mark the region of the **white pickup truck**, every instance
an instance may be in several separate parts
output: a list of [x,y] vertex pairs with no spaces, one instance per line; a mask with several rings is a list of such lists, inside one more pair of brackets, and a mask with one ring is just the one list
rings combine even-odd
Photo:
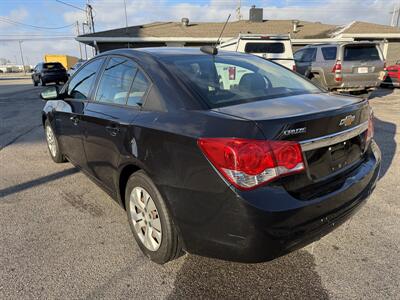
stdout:
[[240,34],[237,38],[232,39],[220,44],[218,48],[223,50],[240,52],[253,54],[275,62],[284,66],[292,70],[295,70],[295,62],[293,56],[291,41],[289,35],[274,35],[252,34]]

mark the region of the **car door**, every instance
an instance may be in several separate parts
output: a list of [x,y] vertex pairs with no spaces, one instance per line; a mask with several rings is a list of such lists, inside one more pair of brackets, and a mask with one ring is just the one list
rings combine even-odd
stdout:
[[91,98],[91,94],[93,90],[95,81],[101,67],[104,61],[104,58],[99,58],[91,61],[76,73],[69,82],[63,89],[62,93],[65,95],[63,101],[60,101],[57,106],[56,123],[58,134],[60,138],[61,149],[66,156],[76,165],[78,165],[83,168],[86,168],[86,160],[83,145],[83,130],[81,122],[85,105]]
[[87,162],[91,172],[103,185],[113,193],[116,191],[116,185],[117,171],[120,159],[123,143],[129,143],[129,125],[138,114],[143,100],[148,89],[150,82],[134,61],[129,58],[121,56],[110,56],[99,80],[96,93],[93,101],[87,104],[84,115],[85,131],[84,145],[87,158]]
[[303,52],[300,59],[296,62],[296,66],[298,73],[299,73],[307,77],[309,72],[311,68],[312,62],[315,61],[316,55],[316,48],[307,48],[301,51],[303,51]]

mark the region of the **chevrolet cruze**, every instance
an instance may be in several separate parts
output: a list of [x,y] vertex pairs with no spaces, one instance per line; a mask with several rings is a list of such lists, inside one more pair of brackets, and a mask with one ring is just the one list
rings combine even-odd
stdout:
[[359,209],[374,189],[380,169],[380,152],[373,138],[373,118],[368,102],[360,98],[329,94],[290,70],[256,56],[232,52],[223,52],[207,48],[175,48],[121,49],[103,53],[86,62],[70,79],[60,91],[55,87],[49,87],[40,94],[46,102],[41,116],[50,155],[56,163],[69,161],[84,172],[126,210],[133,234],[141,250],[152,260],[158,263],[170,261],[185,252],[228,260],[254,262],[270,260],[303,246],[323,236],[341,224]]

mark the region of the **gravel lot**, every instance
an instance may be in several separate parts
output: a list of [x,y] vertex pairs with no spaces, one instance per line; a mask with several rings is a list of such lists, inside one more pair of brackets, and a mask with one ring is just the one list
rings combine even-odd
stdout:
[[125,212],[99,188],[69,163],[58,165],[53,163],[48,155],[41,126],[40,113],[43,103],[38,97],[41,87],[34,87],[29,80],[0,80],[0,299],[64,298],[155,298],[281,298],[298,299],[302,298],[337,299],[400,299],[400,258],[400,163],[399,136],[400,116],[400,90],[379,90],[370,97],[376,118],[376,138],[383,154],[383,167],[380,180],[374,193],[360,212],[337,230],[312,245],[271,262],[259,264],[239,264],[188,255],[163,266],[149,262],[140,252],[130,232]]

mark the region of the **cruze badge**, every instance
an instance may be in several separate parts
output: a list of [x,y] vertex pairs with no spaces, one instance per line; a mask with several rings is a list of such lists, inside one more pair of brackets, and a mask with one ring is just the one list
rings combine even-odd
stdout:
[[302,127],[304,128],[300,128],[292,129],[284,130],[283,133],[285,135],[295,135],[303,133],[307,132],[306,131],[306,127]]
[[346,118],[341,119],[339,125],[342,126],[346,126],[346,127],[351,125],[354,121],[355,120],[355,116],[353,115],[349,115],[345,117]]

